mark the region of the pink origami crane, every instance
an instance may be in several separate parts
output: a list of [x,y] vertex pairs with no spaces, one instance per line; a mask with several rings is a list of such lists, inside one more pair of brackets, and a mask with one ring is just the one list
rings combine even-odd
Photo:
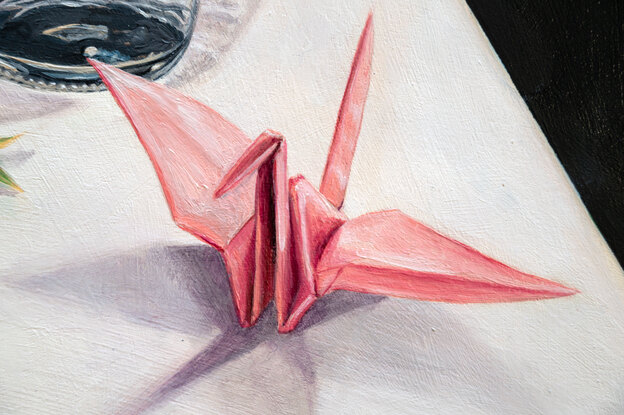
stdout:
[[210,108],[173,90],[126,73],[109,65],[90,60],[134,127],[155,168],[174,219],[179,226],[220,251],[228,270],[234,305],[241,327],[253,326],[271,300],[275,301],[279,332],[291,332],[317,299],[337,289],[422,300],[461,303],[505,302],[544,299],[571,295],[579,292],[554,282],[518,271],[438,233],[397,210],[374,212],[350,220],[341,212],[352,161],[360,129],[370,79],[373,38],[372,15],[369,16],[359,42],[340,110],[319,193],[302,175],[288,179],[286,142],[278,132],[265,131],[253,143],[236,127]]

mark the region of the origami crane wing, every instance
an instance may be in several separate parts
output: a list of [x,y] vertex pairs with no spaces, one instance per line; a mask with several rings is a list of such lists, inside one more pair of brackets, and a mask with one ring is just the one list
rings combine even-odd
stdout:
[[252,179],[222,198],[213,197],[216,186],[230,167],[239,157],[251,142],[242,131],[207,106],[166,87],[126,73],[109,65],[89,59],[90,64],[94,67],[133,126],[154,166],[174,219],[178,226],[217,248],[221,251],[254,213],[254,184]]
[[521,272],[499,262],[459,242],[442,235],[397,210],[391,210],[367,214],[346,222],[331,236],[317,265],[317,288],[319,296],[335,290],[345,290],[430,301],[461,303],[479,303],[519,301],[551,298],[571,295],[578,292],[555,282]]

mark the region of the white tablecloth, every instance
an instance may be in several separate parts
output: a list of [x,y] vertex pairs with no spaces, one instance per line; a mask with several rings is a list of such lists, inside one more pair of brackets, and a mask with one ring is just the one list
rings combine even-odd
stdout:
[[[622,414],[624,408],[624,275],[466,4],[458,0],[376,1],[375,5],[375,47],[371,87],[345,208],[350,216],[384,208],[399,208],[417,219],[516,268],[581,289],[577,296],[538,302],[479,305],[451,305],[338,293],[317,302],[295,334],[277,335],[272,311],[253,330],[236,327],[226,277],[217,254],[174,225],[152,166],[127,121],[107,92],[87,94],[37,92],[0,80],[0,136],[25,131],[28,135],[0,153],[0,162],[27,192],[20,195],[0,192],[0,414],[398,413],[437,414]],[[205,3],[190,50],[164,82],[210,105],[253,137],[269,127],[284,133],[289,143],[289,168],[318,184],[353,54],[370,2],[302,1]],[[218,48],[205,49],[217,37]]]

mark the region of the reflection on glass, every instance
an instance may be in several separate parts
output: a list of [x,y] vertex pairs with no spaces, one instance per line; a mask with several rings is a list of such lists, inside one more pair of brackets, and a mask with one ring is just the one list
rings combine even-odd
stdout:
[[99,90],[99,79],[94,70],[85,62],[85,56],[115,65],[127,71],[153,79],[167,72],[177,61],[188,44],[192,30],[197,6],[197,0],[137,0],[133,1],[79,0],[68,1],[64,0],[0,0],[0,76],[35,87],[63,90]]

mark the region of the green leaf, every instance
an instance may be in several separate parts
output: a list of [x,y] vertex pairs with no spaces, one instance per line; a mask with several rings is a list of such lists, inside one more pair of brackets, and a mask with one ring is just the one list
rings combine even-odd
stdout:
[[0,148],[4,148],[6,147],[19,138],[24,134],[16,134],[16,135],[5,137],[0,137]]
[[10,187],[19,192],[23,192],[23,189],[17,185],[17,184],[6,171],[1,168],[0,169],[0,183],[3,183]]

